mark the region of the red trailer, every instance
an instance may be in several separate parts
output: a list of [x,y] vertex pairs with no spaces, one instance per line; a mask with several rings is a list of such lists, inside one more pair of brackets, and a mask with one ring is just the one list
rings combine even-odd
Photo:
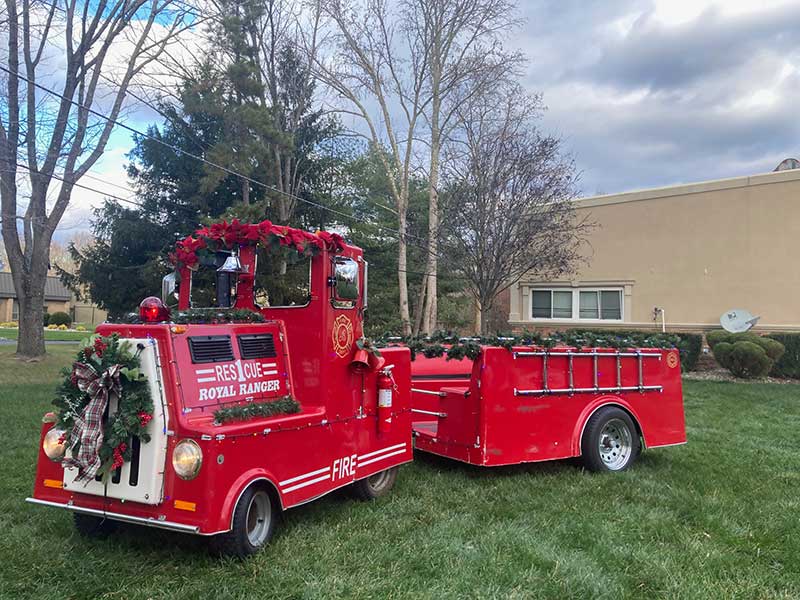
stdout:
[[[233,270],[217,273],[217,298],[224,306],[211,311],[208,324],[171,322],[165,308],[154,298],[141,304],[142,324],[103,324],[96,332],[103,336],[116,334],[138,348],[142,371],[146,374],[156,409],[147,427],[152,440],[145,444],[132,439],[133,457],[104,480],[99,475],[87,483],[76,482],[79,470],[62,466],[65,449],[53,422],[44,422],[32,503],[73,510],[78,530],[97,533],[120,521],[210,536],[223,552],[238,555],[251,554],[270,540],[278,512],[302,504],[347,485],[364,500],[380,496],[392,489],[398,466],[413,459],[410,420],[410,350],[393,347],[382,354],[387,367],[355,361],[366,299],[366,265],[360,249],[342,243],[330,244],[330,237],[310,260],[310,293],[304,305],[262,308],[254,304],[254,282],[257,266],[255,244],[235,243],[220,258],[238,263]],[[290,395],[299,403],[299,412],[221,423],[213,415],[220,408],[267,402]],[[259,311],[267,320],[257,323],[212,323],[225,306],[227,289],[234,289],[232,308]],[[184,264],[180,271],[179,309],[189,309],[194,272]],[[303,232],[278,227],[278,236],[308,236]],[[117,408],[111,399],[105,418]]]
[[413,430],[417,449],[476,465],[496,466],[583,456],[586,466],[593,470],[624,470],[635,460],[641,449],[682,444],[686,442],[678,350],[597,348],[593,349],[521,347],[512,348],[484,347],[476,361],[417,356],[412,365]]

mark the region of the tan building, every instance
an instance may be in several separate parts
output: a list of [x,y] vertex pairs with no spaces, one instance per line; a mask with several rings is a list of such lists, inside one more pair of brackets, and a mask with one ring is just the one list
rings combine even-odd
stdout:
[[[107,313],[92,304],[76,300],[69,290],[62,283],[58,277],[48,277],[45,286],[45,312],[52,314],[56,312],[65,312],[70,315],[74,323],[84,324],[87,328],[95,326],[106,319]],[[17,322],[19,318],[19,307],[11,273],[7,272],[0,272],[0,322]]]
[[510,289],[510,325],[515,329],[587,327],[592,328],[662,328],[662,318],[668,331],[717,329],[722,312],[732,309],[746,309],[761,317],[757,330],[800,330],[800,265],[796,256],[800,235],[800,168],[765,174],[578,199],[577,214],[597,224],[582,251],[586,261],[570,279],[543,282],[526,277]]

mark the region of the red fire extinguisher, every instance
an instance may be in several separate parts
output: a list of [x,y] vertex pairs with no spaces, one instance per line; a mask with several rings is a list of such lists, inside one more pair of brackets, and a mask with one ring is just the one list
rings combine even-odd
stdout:
[[377,378],[378,400],[378,407],[377,411],[378,421],[378,429],[379,433],[386,433],[390,431],[392,418],[392,407],[393,391],[395,384],[391,372],[395,365],[386,365],[379,373]]

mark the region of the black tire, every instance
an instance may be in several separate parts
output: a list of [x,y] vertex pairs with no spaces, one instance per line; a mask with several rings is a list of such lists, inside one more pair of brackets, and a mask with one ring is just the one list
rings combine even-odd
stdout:
[[623,471],[629,468],[638,457],[641,451],[641,443],[638,431],[631,417],[622,409],[615,407],[605,407],[594,413],[587,423],[581,440],[582,458],[585,467],[589,470],[597,472],[608,471]]
[[352,492],[356,498],[365,501],[373,500],[387,495],[392,489],[397,478],[398,471],[399,467],[392,467],[366,478],[357,481],[352,484]]
[[215,536],[211,541],[211,549],[219,555],[245,558],[257,552],[267,545],[272,537],[278,516],[276,501],[266,488],[258,486],[251,486],[244,493],[235,507],[231,531]]
[[75,512],[73,515],[74,525],[77,532],[81,535],[88,538],[100,538],[105,537],[115,532],[119,526],[119,522],[109,519]]

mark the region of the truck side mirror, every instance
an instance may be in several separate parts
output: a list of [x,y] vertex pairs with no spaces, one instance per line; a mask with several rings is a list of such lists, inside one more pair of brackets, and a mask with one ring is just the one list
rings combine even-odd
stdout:
[[333,261],[333,276],[330,282],[332,289],[332,294],[331,301],[334,308],[351,309],[355,307],[358,301],[360,293],[359,278],[359,266],[357,262],[351,258],[343,257],[336,257]]
[[176,273],[172,272],[162,278],[162,283],[161,298],[165,305],[174,300],[177,281]]

